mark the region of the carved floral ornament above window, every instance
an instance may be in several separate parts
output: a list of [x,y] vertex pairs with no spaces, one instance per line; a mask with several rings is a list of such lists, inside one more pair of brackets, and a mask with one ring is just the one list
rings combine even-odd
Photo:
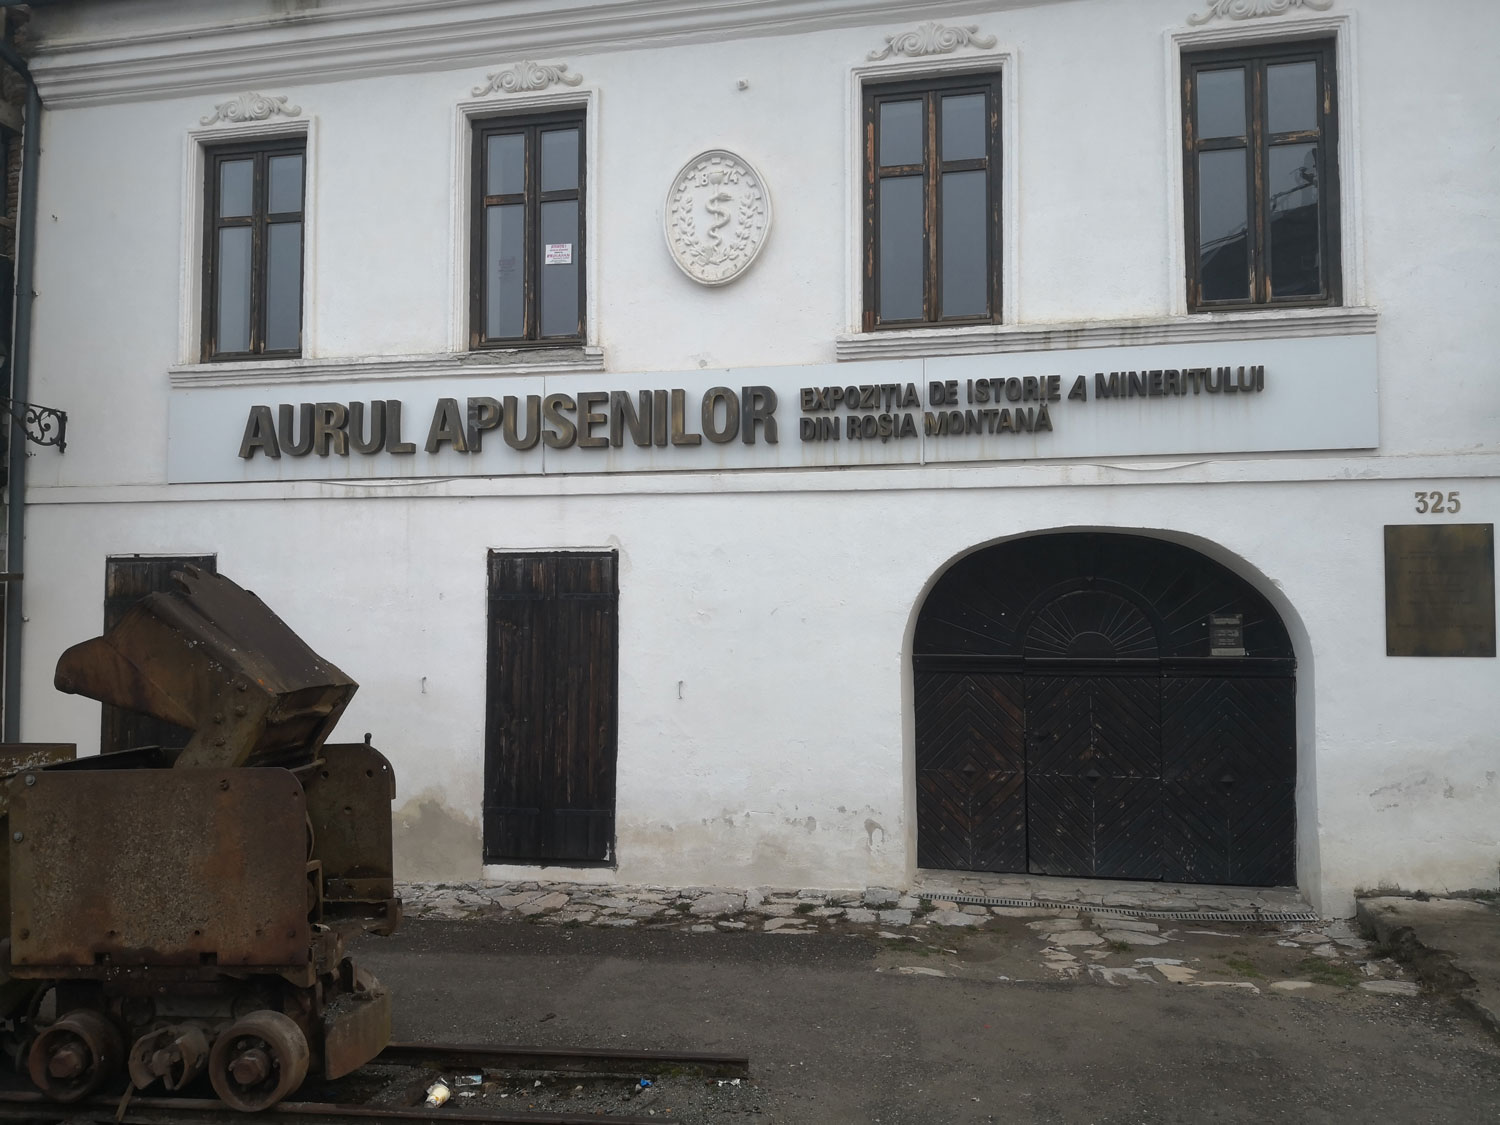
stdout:
[[499,94],[527,93],[545,90],[555,84],[576,87],[582,82],[582,76],[570,73],[567,63],[539,63],[523,60],[508,67],[489,74],[486,83],[473,88],[472,94],[477,97]]
[[882,50],[868,52],[867,61],[879,61],[895,56],[919,57],[937,54],[948,54],[964,47],[993,48],[998,40],[993,36],[981,34],[977,25],[950,26],[928,21],[916,28],[885,38],[885,46]]
[[302,111],[300,106],[289,105],[287,96],[267,96],[248,91],[237,97],[215,105],[213,113],[200,118],[200,125],[207,126],[218,124],[239,124],[265,121],[278,116],[292,118],[299,116]]
[[1326,11],[1332,6],[1333,0],[1208,0],[1207,11],[1189,15],[1188,22],[1193,25],[1201,25],[1218,18],[1243,20],[1283,15],[1288,11],[1305,7],[1319,11]]

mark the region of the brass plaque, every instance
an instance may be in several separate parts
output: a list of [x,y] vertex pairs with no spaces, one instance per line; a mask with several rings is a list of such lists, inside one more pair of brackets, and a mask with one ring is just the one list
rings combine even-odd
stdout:
[[1494,524],[1429,524],[1385,526],[1386,627],[1388,656],[1455,657],[1495,657],[1496,651]]

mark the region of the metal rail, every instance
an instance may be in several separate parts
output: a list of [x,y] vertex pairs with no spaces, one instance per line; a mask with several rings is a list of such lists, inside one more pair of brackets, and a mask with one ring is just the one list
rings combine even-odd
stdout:
[[352,1119],[400,1123],[458,1122],[473,1125],[566,1125],[660,1125],[660,1117],[492,1110],[397,1108],[319,1103],[285,1102],[252,1117],[211,1099],[135,1098],[120,1116],[117,1099],[97,1098],[65,1105],[51,1102],[37,1092],[0,1092],[0,1121],[26,1122],[35,1125],[92,1120],[123,1125],[242,1125],[249,1120],[269,1120],[281,1125],[340,1125]]
[[528,1046],[496,1046],[390,1043],[373,1062],[450,1070],[483,1069],[624,1075],[643,1075],[684,1072],[715,1078],[749,1077],[748,1057],[719,1053],[697,1052],[674,1054],[661,1051],[584,1048],[548,1048]]
[[[708,1052],[667,1053],[650,1050],[392,1043],[372,1062],[456,1072],[483,1070],[606,1075],[638,1075],[685,1073],[717,1078],[748,1077],[748,1057]],[[212,1099],[152,1097],[132,1097],[121,1114],[118,1098],[96,1098],[65,1105],[55,1103],[33,1090],[0,1090],[0,1122],[25,1122],[36,1125],[87,1120],[128,1125],[243,1125],[248,1116]],[[350,1120],[425,1123],[437,1120],[478,1125],[596,1125],[603,1120],[615,1125],[658,1125],[660,1118],[579,1112],[567,1113],[448,1106],[436,1111],[423,1107],[383,1107],[325,1102],[283,1101],[259,1117],[283,1125],[339,1125]]]

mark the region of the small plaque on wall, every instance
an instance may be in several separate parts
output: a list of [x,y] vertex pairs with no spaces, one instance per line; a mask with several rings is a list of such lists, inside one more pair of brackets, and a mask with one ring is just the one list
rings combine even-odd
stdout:
[[1386,525],[1385,527],[1386,626],[1388,656],[1449,657],[1495,657],[1496,651],[1494,541],[1493,524]]
[[1239,614],[1229,615],[1210,615],[1208,622],[1211,656],[1246,656],[1243,637],[1243,616]]

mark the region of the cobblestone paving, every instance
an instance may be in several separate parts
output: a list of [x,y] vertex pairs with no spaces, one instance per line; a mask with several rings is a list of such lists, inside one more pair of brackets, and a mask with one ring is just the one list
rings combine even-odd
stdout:
[[[680,888],[531,882],[400,885],[408,917],[454,920],[480,917],[552,926],[667,929],[699,933],[754,931],[784,936],[858,932],[942,954],[958,933],[1012,937],[1041,979],[1120,985],[1134,982],[1290,992],[1317,987],[1358,987],[1370,994],[1415,996],[1419,986],[1344,920],[1279,921],[1275,914],[1312,914],[1295,890],[1070,880],[1041,877],[924,872],[910,891],[872,886],[861,890]],[[1252,943],[1241,948],[1281,963],[1272,980],[1241,957],[1217,955],[1204,949],[1226,939]],[[950,976],[950,969],[904,965],[894,971],[918,975]],[[1009,905],[983,905],[954,901],[957,896],[1005,899]],[[1135,912],[1194,914],[1194,919],[1133,916]]]
[[[1071,906],[1101,910],[1231,913],[1312,913],[1295,889],[1241,888],[1061,879],[1027,876],[924,872],[910,891],[879,887],[839,890],[757,888],[745,890],[699,887],[630,886],[532,882],[439,884],[403,884],[400,889],[409,916],[451,919],[498,912],[555,924],[686,928],[695,931],[759,929],[774,932],[813,932],[850,926],[973,926],[981,919],[1015,909]],[[991,907],[954,902],[959,896],[1007,899],[1005,906]]]
[[1180,912],[1289,913],[1311,913],[1310,907],[1295,889],[1230,887],[1142,882],[1087,880],[1021,875],[944,872],[921,872],[916,893],[932,899],[960,895],[1030,900],[1039,903]]

